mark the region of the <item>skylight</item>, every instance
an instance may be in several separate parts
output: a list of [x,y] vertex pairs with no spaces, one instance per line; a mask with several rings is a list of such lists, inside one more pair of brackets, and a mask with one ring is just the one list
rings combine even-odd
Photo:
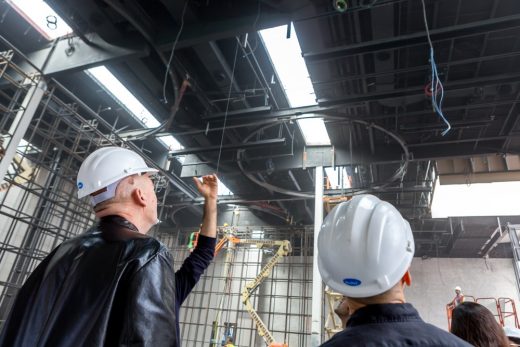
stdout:
[[50,40],[72,33],[72,29],[63,21],[51,7],[42,0],[7,0],[7,3],[13,7],[18,13],[28,21],[31,26],[32,26],[46,38]]
[[434,192],[432,204],[432,217],[437,218],[444,218],[452,216],[491,216],[520,215],[520,204],[518,204],[518,193],[520,190],[520,182],[502,182],[473,184],[469,185],[464,184],[458,185],[441,185],[437,182]]
[[298,119],[297,122],[303,135],[306,144],[309,146],[332,145],[324,123],[323,118],[305,118],[303,119]]
[[316,97],[314,91],[305,62],[301,54],[301,50],[293,24],[291,22],[291,33],[290,38],[287,38],[287,27],[286,25],[263,30],[259,31],[260,35],[272,61],[279,78],[284,89],[291,107],[298,107],[312,105],[316,104]]
[[[293,25],[291,22],[291,35],[287,39],[287,27],[286,25],[263,30],[259,33],[266,48],[287,97],[290,107],[299,107],[312,105],[316,105],[316,97],[305,62],[302,56],[301,48]],[[325,127],[323,119],[319,118],[302,121],[298,121],[307,145],[330,145],[330,140]]]
[[347,189],[351,188],[351,179],[348,174],[346,168],[342,167],[336,167],[335,169],[331,167],[327,167],[325,170],[327,176],[330,183],[330,189]]
[[229,188],[219,179],[218,180],[218,194],[219,196],[226,195],[233,195],[233,194]]
[[[105,66],[100,66],[86,70],[86,73],[92,78],[107,92],[124,108],[145,128],[156,128],[161,124],[151,113]],[[157,138],[171,151],[185,148],[172,136],[168,135]],[[182,158],[179,159],[182,163]]]

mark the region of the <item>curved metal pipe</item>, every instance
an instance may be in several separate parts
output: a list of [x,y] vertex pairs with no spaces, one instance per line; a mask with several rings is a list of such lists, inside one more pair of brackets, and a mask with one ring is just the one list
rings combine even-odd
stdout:
[[[389,185],[398,179],[403,179],[409,163],[409,153],[408,148],[404,140],[397,135],[378,125],[359,120],[348,120],[347,122],[360,124],[374,128],[385,133],[391,137],[403,148],[404,156],[403,163],[387,181],[387,183],[375,187],[372,189],[382,189]],[[242,161],[243,154],[245,150],[239,150],[237,153],[237,164],[242,173],[250,180],[263,188],[283,194],[299,197],[308,198],[314,198],[314,194],[304,193],[283,188],[258,180],[253,174],[246,172],[243,166]],[[276,123],[263,126],[254,131],[241,142],[246,143],[258,133],[276,125]],[[305,118],[323,118],[324,115],[313,115]],[[365,193],[368,190],[360,190],[351,195],[356,195]],[[345,120],[338,117],[333,117],[325,116],[327,118],[333,118],[341,120]]]

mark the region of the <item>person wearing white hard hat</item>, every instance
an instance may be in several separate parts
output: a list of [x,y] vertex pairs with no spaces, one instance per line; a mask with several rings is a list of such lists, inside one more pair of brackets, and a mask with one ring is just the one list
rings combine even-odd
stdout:
[[462,290],[460,286],[456,286],[454,290],[456,295],[454,299],[448,304],[450,307],[452,309],[459,305],[465,301],[465,298],[462,292]]
[[411,284],[412,279],[409,270],[415,250],[413,235],[409,224],[393,206],[372,195],[359,195],[335,207],[326,217],[318,237],[318,265],[322,279],[331,289],[348,297],[349,312],[350,316],[344,330],[336,334],[321,346],[327,347],[362,346],[471,346],[453,335],[423,321],[414,307],[405,300],[404,287]]
[[78,197],[91,199],[98,223],[85,233],[62,243],[47,256],[33,272],[19,292],[0,336],[0,346],[163,346],[180,347],[179,312],[181,305],[213,258],[216,240],[217,210],[217,179],[215,175],[203,176],[202,182],[194,178],[195,185],[205,200],[203,221],[196,249],[186,259],[178,271],[174,271],[172,256],[166,246],[152,237],[145,235],[157,222],[157,200],[151,175],[159,171],[149,167],[137,153],[127,149],[116,147],[106,147],[95,151],[87,157],[80,167],[77,180]]

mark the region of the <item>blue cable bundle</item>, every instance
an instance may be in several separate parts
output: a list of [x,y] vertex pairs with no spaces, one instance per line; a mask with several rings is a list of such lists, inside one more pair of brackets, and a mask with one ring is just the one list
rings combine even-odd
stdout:
[[[426,9],[425,5],[424,0],[421,0],[423,9],[423,15],[427,36],[428,41],[430,48],[431,79],[431,92],[432,106],[435,113],[437,113],[442,120],[447,126],[447,127],[442,133],[443,136],[447,134],[451,129],[451,125],[444,115],[442,111],[442,105],[444,97],[444,88],[442,83],[438,75],[437,65],[436,65],[434,57],[434,50],[432,42],[430,36],[426,14]],[[438,94],[440,94],[440,98],[437,98]]]
[[[440,117],[447,126],[447,128],[441,133],[444,137],[451,129],[451,125],[445,117],[442,111],[442,105],[444,97],[444,88],[442,83],[439,77],[437,67],[434,58],[434,50],[432,46],[430,49],[430,54],[431,72],[432,70],[431,79],[431,91],[432,105],[434,110]],[[441,93],[440,94],[440,98],[437,98],[437,94]]]

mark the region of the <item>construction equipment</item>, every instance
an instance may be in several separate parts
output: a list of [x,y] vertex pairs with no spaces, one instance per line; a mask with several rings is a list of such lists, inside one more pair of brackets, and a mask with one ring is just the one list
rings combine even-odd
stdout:
[[[292,251],[290,242],[287,240],[273,240],[251,239],[241,239],[233,235],[225,223],[222,240],[221,238],[215,247],[215,257],[226,244],[235,246],[238,245],[254,245],[259,249],[276,248],[275,254],[261,270],[257,276],[251,281],[246,284],[241,293],[242,301],[251,318],[254,322],[259,335],[262,337],[268,347],[289,347],[284,343],[276,342],[273,336],[252,305],[250,299],[252,295],[262,282],[267,279],[276,265],[283,257],[288,255]],[[190,234],[190,243],[195,249],[198,238],[198,232]],[[214,336],[218,336],[218,331],[215,331]],[[218,328],[218,319],[216,322]]]
[[[516,310],[515,302],[510,298],[506,298],[502,297],[498,298],[490,297],[476,298],[469,295],[464,295],[464,302],[472,301],[483,305],[487,307],[492,313],[495,317],[497,321],[501,326],[505,327],[507,322],[506,321],[507,318],[512,318],[516,328],[520,329],[520,325]],[[456,306],[450,303],[451,304],[446,305],[446,309],[448,321],[448,330],[451,331],[452,313]],[[507,305],[510,305],[511,309],[507,310]],[[497,313],[493,312],[495,307]]]
[[[28,160],[24,158],[17,154],[16,154],[13,159],[12,165],[14,169],[13,172],[9,172],[10,174],[13,173],[15,174],[14,182],[18,184],[24,184],[30,181],[34,173],[34,170],[32,166],[28,161]],[[5,191],[10,187],[10,184],[6,182],[0,184],[0,192]],[[0,138],[0,160],[2,159],[5,151],[2,145],[3,140],[4,139]]]
[[271,247],[278,247],[275,254],[261,270],[259,274],[250,282],[246,284],[242,291],[242,301],[251,317],[255,323],[259,334],[264,340],[267,346],[272,347],[287,347],[287,344],[275,342],[274,338],[263,321],[261,319],[252,305],[250,301],[251,294],[258,288],[262,281],[269,277],[270,274],[275,265],[285,256],[291,252],[291,245],[288,240],[278,241],[259,240],[251,239],[249,240],[240,240],[239,242],[243,244],[255,244],[258,248]]
[[326,287],[325,292],[326,302],[328,309],[328,313],[327,318],[325,324],[325,330],[327,334],[329,339],[335,334],[343,330],[344,328],[341,323],[341,320],[338,324],[338,317],[335,315],[334,310],[335,304],[343,299],[343,295],[339,293],[332,291],[330,288]]

